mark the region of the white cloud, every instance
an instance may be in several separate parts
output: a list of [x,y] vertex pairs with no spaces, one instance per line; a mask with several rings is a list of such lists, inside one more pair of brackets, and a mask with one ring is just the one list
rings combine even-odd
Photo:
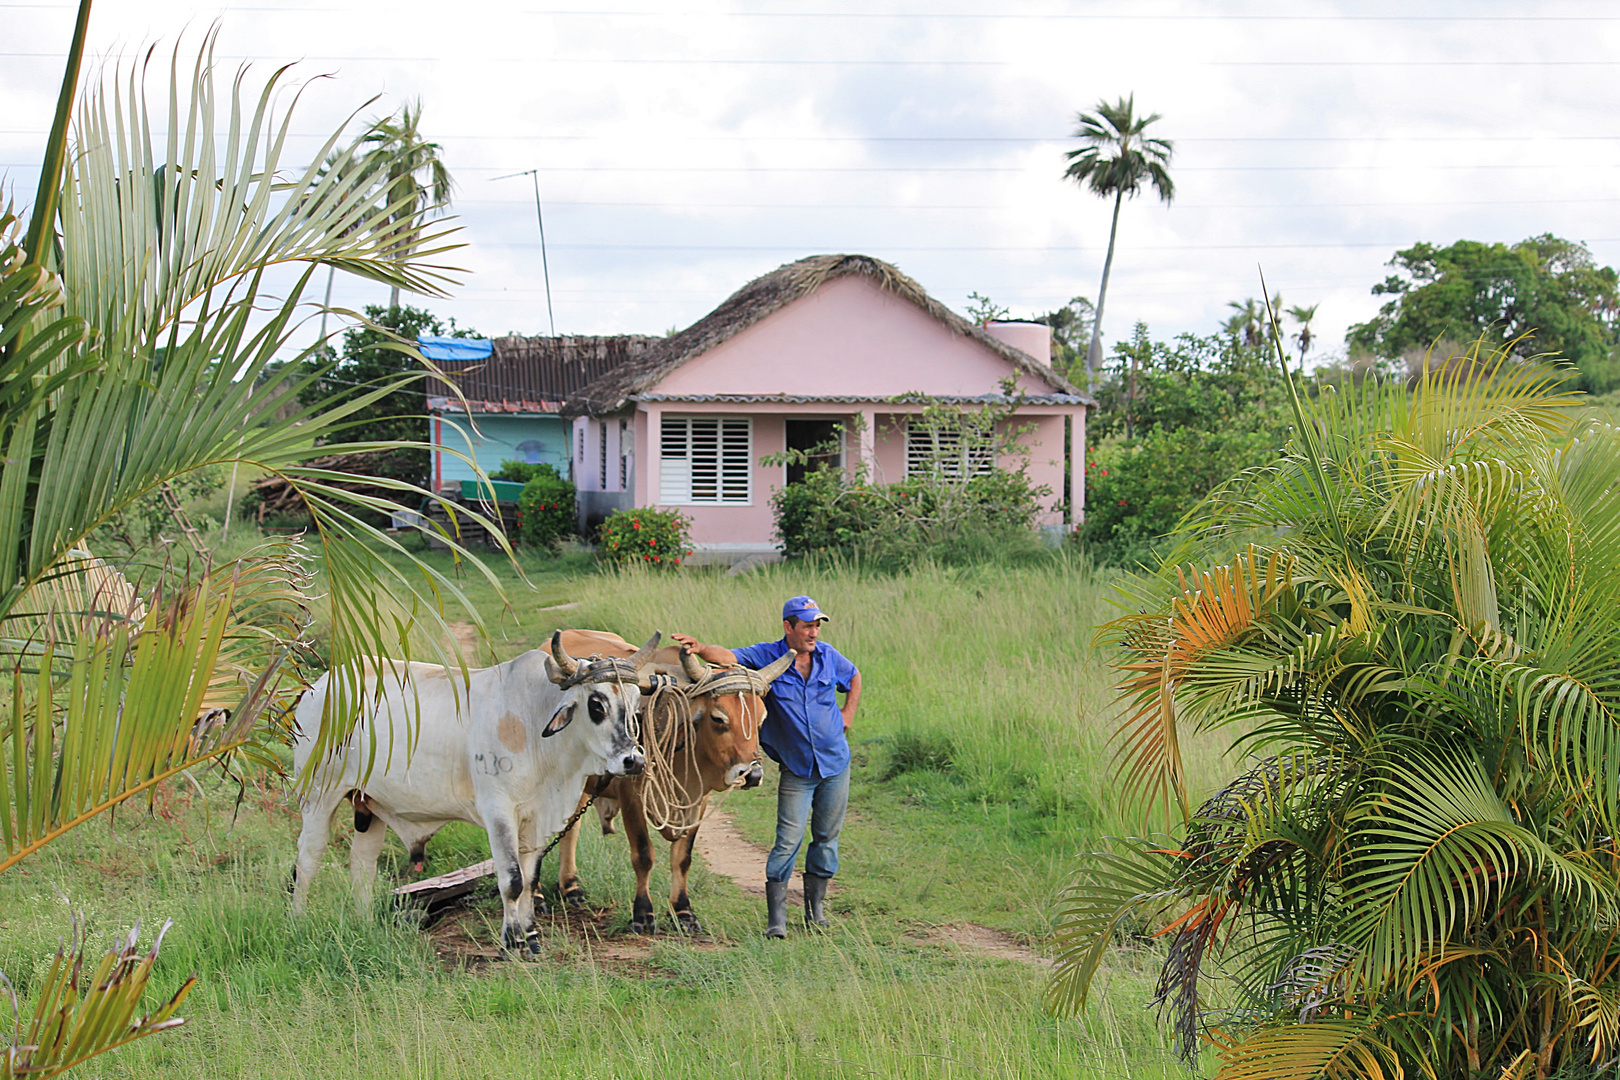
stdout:
[[[497,3],[393,5],[386,15],[352,0],[286,6],[260,0],[235,9],[155,0],[95,9],[91,45],[102,53],[187,34],[188,50],[217,19],[222,57],[251,57],[259,70],[306,56],[299,73],[335,75],[310,87],[295,129],[313,137],[377,93],[367,117],[421,97],[426,134],[444,144],[468,245],[457,259],[470,273],[454,297],[425,305],[490,333],[547,328],[530,180],[494,176],[539,167],[558,329],[579,332],[657,332],[695,320],[753,275],[812,251],[861,251],[894,261],[952,306],[976,290],[1028,314],[1097,292],[1110,207],[1060,179],[1075,111],[1126,93],[1164,116],[1157,130],[1176,141],[1176,204],[1165,209],[1147,195],[1126,205],[1108,308],[1108,335],[1123,338],[1139,318],[1160,335],[1212,331],[1230,301],[1259,295],[1258,266],[1289,303],[1320,303],[1318,339],[1326,349],[1378,305],[1369,292],[1395,248],[1419,240],[1517,240],[1543,231],[1590,241],[1600,262],[1620,261],[1615,188],[1620,148],[1612,138],[1620,20],[1579,3],[1287,4],[1263,10],[1215,2],[1027,4],[960,3],[946,19],[937,0],[887,0],[888,17],[853,17],[854,4],[687,5],[572,1],[564,13]],[[0,73],[0,163],[17,196],[29,197],[74,11],[68,3],[10,8]],[[353,306],[385,299],[379,287],[341,281],[335,299]]]

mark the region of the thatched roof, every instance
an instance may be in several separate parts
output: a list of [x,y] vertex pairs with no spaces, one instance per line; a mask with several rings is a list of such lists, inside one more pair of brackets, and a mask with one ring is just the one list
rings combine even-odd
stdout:
[[675,370],[831,280],[851,274],[863,275],[883,290],[908,300],[959,335],[969,337],[1025,373],[1035,377],[1061,393],[1080,395],[1080,391],[1042,361],[988,334],[934,299],[914,280],[883,261],[865,255],[831,254],[811,256],[782,266],[746,284],[714,310],[688,328],[658,342],[638,360],[628,362],[601,377],[568,400],[563,415],[606,415],[622,410],[631,398],[650,390]]
[[[650,350],[664,339],[639,335],[530,337],[512,336],[492,339],[493,355],[482,361],[440,364],[476,412],[558,412],[566,400],[620,367],[640,364]],[[424,388],[432,411],[461,411],[461,404],[443,380],[429,379]]]

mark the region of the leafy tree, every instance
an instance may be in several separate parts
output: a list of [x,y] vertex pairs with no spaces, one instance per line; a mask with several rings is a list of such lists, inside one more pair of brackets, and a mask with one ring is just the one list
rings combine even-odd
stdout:
[[[1594,1078],[1612,1071],[1620,1033],[1620,846],[1620,503],[1611,494],[1620,466],[1620,433],[1578,423],[1580,399],[1560,384],[1567,375],[1483,344],[1466,365],[1425,372],[1417,381],[1364,379],[1313,399],[1290,393],[1295,437],[1276,460],[1222,487],[1182,525],[1177,558],[1137,584],[1126,615],[1101,633],[1117,647],[1124,790],[1172,819],[1173,835],[1121,839],[1086,857],[1058,912],[1058,965],[1048,1002],[1061,1012],[1083,1006],[1101,961],[1121,930],[1145,928],[1167,940],[1156,998],[1189,1061],[1207,1037],[1219,1050],[1223,1080],[1374,1076]],[[1215,795],[1195,804],[1180,747],[1197,732],[1225,732],[1252,760]]]
[[1143,558],[1203,497],[1241,471],[1268,462],[1287,439],[1286,386],[1265,353],[1225,334],[1208,337],[1182,335],[1172,342],[1153,342],[1145,325],[1138,324],[1132,342],[1115,345],[1115,364],[1095,390],[1099,405],[1088,425],[1088,436],[1097,440],[1086,454],[1086,519],[1078,535],[1107,561],[1128,562]]
[[1065,154],[1070,163],[1063,175],[1100,197],[1114,199],[1111,229],[1086,362],[1089,372],[1096,372],[1103,365],[1100,338],[1107,288],[1114,256],[1120,210],[1125,196],[1135,197],[1145,184],[1152,186],[1162,201],[1169,205],[1175,192],[1168,169],[1173,150],[1172,141],[1145,136],[1146,129],[1161,118],[1160,114],[1136,117],[1133,96],[1112,103],[1099,102],[1094,114],[1078,113],[1075,136],[1084,145]]
[[[376,475],[392,478],[423,487],[429,480],[430,452],[425,445],[429,435],[425,395],[421,384],[409,379],[425,370],[413,344],[420,335],[479,337],[476,331],[456,326],[452,318],[447,326],[426,310],[408,306],[386,308],[375,304],[365,309],[366,322],[345,332],[340,356],[333,362],[319,355],[306,361],[308,375],[299,392],[300,403],[310,407],[363,398],[338,436],[348,443],[408,442],[416,445],[393,449],[381,460]],[[380,397],[374,392],[380,388],[387,390]]]
[[1073,297],[1069,303],[1053,311],[1035,317],[1033,321],[1050,326],[1052,333],[1052,366],[1073,378],[1085,371],[1079,361],[1083,355],[1082,350],[1090,340],[1095,319],[1095,309],[1089,298]]
[[[190,98],[165,95],[166,118],[150,116],[139,76],[113,70],[88,95],[68,136],[90,6],[83,0],[28,230],[9,210],[0,213],[0,511],[0,667],[9,687],[0,714],[0,873],[9,872],[85,821],[200,763],[255,758],[266,763],[311,644],[306,636],[313,593],[302,544],[287,539],[198,570],[162,561],[139,588],[83,548],[93,531],[159,489],[198,472],[238,462],[285,477],[312,510],[312,538],[322,551],[335,703],[322,721],[321,747],[346,740],[357,713],[363,656],[416,652],[409,627],[420,618],[445,635],[443,600],[461,596],[454,582],[354,515],[353,501],[380,510],[386,500],[351,498],[310,465],[310,441],[327,438],[373,400],[364,396],[317,408],[297,405],[309,378],[301,361],[275,366],[299,323],[311,277],[323,263],[390,285],[433,294],[447,277],[424,260],[420,221],[398,217],[358,231],[351,227],[373,204],[371,190],[352,170],[297,166],[279,159],[290,118],[277,108],[281,71],[258,94],[217,91],[210,38],[196,66],[175,72],[169,86],[191,85]],[[88,1056],[176,1022],[168,1006],[134,1025],[131,1011],[151,968],[129,948],[112,951],[81,998],[81,941],[55,965],[39,1034],[56,1041],[8,1050],[4,1069],[47,1077]],[[297,274],[280,297],[265,292],[265,269],[290,266]],[[178,143],[152,142],[152,131],[202,132]],[[318,162],[339,143],[336,132],[311,156]],[[415,501],[430,493],[389,484]]]
[[1372,288],[1375,295],[1392,297],[1371,321],[1351,327],[1346,339],[1352,348],[1390,359],[1425,352],[1439,340],[1466,341],[1480,337],[1511,348],[1517,356],[1551,355],[1571,361],[1581,373],[1584,389],[1599,394],[1620,385],[1620,368],[1613,351],[1620,336],[1620,293],[1614,268],[1596,266],[1586,246],[1545,234],[1511,245],[1462,240],[1443,248],[1421,242],[1396,254],[1389,264],[1399,271]]

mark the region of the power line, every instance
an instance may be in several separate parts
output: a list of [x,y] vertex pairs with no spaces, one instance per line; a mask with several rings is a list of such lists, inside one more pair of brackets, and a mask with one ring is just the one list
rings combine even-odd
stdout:
[[[704,66],[735,65],[757,67],[812,66],[949,67],[1001,68],[1016,66],[1016,61],[947,59],[911,60],[880,58],[736,58],[650,57],[514,57],[478,56],[477,64],[519,64]],[[1620,60],[1328,60],[1305,61],[1234,61],[1200,60],[1178,62],[1178,67],[1322,68],[1331,67],[1620,67]],[[441,63],[450,60],[444,56],[343,55],[311,55],[300,58],[302,63]],[[0,52],[0,58],[64,60],[66,52]],[[271,58],[258,54],[215,55],[216,60],[244,62],[266,61]]]
[[[1616,142],[1620,134],[1584,135],[1436,135],[1414,134],[1394,136],[1268,136],[1178,137],[1173,140],[1177,145],[1213,143],[1362,143],[1391,144],[1453,142],[1519,143],[1528,142]],[[1069,144],[1073,136],[840,136],[738,135],[671,135],[682,143],[755,143],[912,144],[1001,144],[1022,145]],[[504,133],[496,134],[440,134],[441,139],[461,141],[491,141],[622,142],[622,135],[540,134]],[[44,136],[48,132],[44,129],[0,129],[0,136]],[[331,137],[331,132],[287,133],[289,138],[326,140]],[[215,138],[225,138],[229,132],[215,132]]]
[[[1168,14],[1128,12],[1104,13],[989,13],[846,11],[730,11],[696,13],[705,18],[751,19],[823,19],[965,21],[1034,21],[1239,22],[1319,22],[1528,23],[1606,22],[1620,21],[1620,16],[1542,15],[1320,15],[1298,14]],[[602,11],[567,9],[530,9],[517,11],[516,15],[561,17],[691,19],[693,12],[667,9]],[[370,13],[375,9],[357,6],[246,6],[230,4],[221,6],[227,12],[257,12],[299,15],[315,13]],[[72,4],[26,3],[0,3],[0,9],[73,11]]]
[[[858,250],[863,247],[890,252],[1073,253],[1096,250],[1090,245],[1065,245],[1049,246],[1027,245],[1000,246],[962,245],[897,246],[882,244],[839,245],[822,243],[802,244],[787,243],[766,245],[664,244],[627,244],[599,243],[551,245],[556,249],[582,251],[693,251],[750,252]],[[1369,242],[1132,245],[1133,252],[1162,251],[1285,250],[1392,249],[1411,244],[1411,240]],[[530,248],[536,245],[525,242],[496,242],[480,241],[480,248]],[[1620,238],[1593,238],[1580,241],[1587,244],[1620,242]]]
[[[911,210],[942,211],[1009,210],[1009,203],[985,204],[826,203],[696,203],[582,200],[553,200],[553,207],[628,208],[682,210],[712,209],[717,210],[817,210],[838,211],[865,210],[889,212]],[[1407,207],[1441,209],[1469,206],[1507,206],[1524,205],[1547,206],[1620,203],[1620,197],[1579,199],[1471,200],[1405,202],[1235,203],[1219,204],[1175,203],[1175,210],[1280,209],[1314,210],[1350,208],[1366,209]],[[527,200],[501,200],[457,199],[457,207],[482,206],[527,205]]]

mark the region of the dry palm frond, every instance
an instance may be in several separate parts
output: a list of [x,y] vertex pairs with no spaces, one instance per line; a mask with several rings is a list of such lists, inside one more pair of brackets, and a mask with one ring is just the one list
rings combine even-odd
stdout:
[[1115,665],[1124,675],[1117,687],[1125,708],[1117,729],[1125,769],[1124,784],[1128,796],[1167,801],[1173,797],[1185,818],[1189,810],[1179,746],[1176,701],[1186,679],[1200,661],[1243,640],[1280,595],[1292,586],[1288,559],[1276,553],[1264,557],[1253,547],[1229,564],[1206,571],[1180,572],[1180,593],[1171,599],[1169,618],[1148,614],[1125,617],[1103,628],[1102,635],[1119,641],[1134,659]]

